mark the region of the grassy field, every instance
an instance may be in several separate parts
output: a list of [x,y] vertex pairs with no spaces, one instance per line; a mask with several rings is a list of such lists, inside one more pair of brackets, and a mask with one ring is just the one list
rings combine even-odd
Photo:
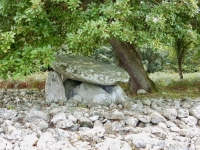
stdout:
[[[150,78],[155,82],[159,91],[158,93],[149,94],[136,96],[136,98],[149,97],[159,97],[180,98],[187,98],[185,97],[193,98],[200,97],[200,73],[190,73],[184,74],[184,79],[182,80],[179,79],[178,73],[174,73],[168,72],[169,73],[162,72],[158,72],[156,73],[150,74]],[[21,77],[17,79],[9,79],[5,81],[0,80],[0,88],[17,88],[15,89],[29,88],[40,89],[38,90],[44,89],[45,85],[45,81],[47,76],[47,72],[43,72],[45,73],[38,73],[30,75],[25,77]]]
[[180,80],[179,77],[178,73],[173,73],[169,72],[169,73],[162,72],[158,72],[156,73],[150,74],[150,78],[155,82],[159,92],[151,95],[152,96],[163,96],[175,98],[183,98],[188,97],[193,98],[200,97],[200,73],[188,73],[184,74],[184,79]]
[[0,79],[0,88],[11,89],[9,88],[22,89],[26,88],[33,89],[37,89],[41,90],[44,89],[45,86],[45,82],[48,72],[39,72],[41,73],[37,73],[22,77],[17,77],[19,78],[13,79],[9,78],[8,80],[4,81]]

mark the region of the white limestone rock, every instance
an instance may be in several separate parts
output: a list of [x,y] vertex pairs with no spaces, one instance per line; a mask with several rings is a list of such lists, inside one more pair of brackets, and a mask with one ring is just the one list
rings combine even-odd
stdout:
[[94,126],[92,122],[89,118],[85,117],[81,117],[79,120],[81,128],[82,127],[87,127],[92,128]]
[[89,119],[93,122],[94,122],[99,119],[99,116],[97,115],[95,116],[89,117]]
[[54,124],[58,122],[59,121],[67,120],[66,119],[66,114],[64,113],[59,113],[55,115],[54,115],[52,119],[51,118],[51,122],[55,123]]
[[168,119],[171,120],[175,120],[177,117],[177,110],[172,108],[167,108],[169,109],[164,109],[163,114],[162,115]]
[[5,111],[2,115],[2,119],[3,118],[6,120],[10,120],[14,118],[14,116],[15,118],[17,114],[16,110],[11,110],[13,109]]
[[0,149],[3,150],[9,150],[13,149],[13,144],[7,140],[2,137],[0,137]]
[[178,110],[177,114],[179,118],[184,118],[189,116],[189,110],[185,109],[178,109]]
[[104,137],[105,129],[102,127],[96,127],[91,129],[83,131],[78,131],[79,134],[81,139],[85,141],[90,141],[88,142],[92,141],[95,141],[96,143],[99,139],[100,141],[100,138]]
[[114,109],[110,111],[105,113],[105,118],[110,119],[118,119],[116,120],[120,119],[118,120],[125,119],[123,112],[118,111],[120,110]]
[[159,123],[160,122],[165,122],[166,120],[162,115],[157,112],[153,112],[150,114],[151,120],[151,122],[155,124]]
[[165,142],[165,144],[164,149],[169,150],[173,150],[171,149],[176,150],[188,150],[188,143],[175,141],[174,140],[170,140],[166,139]]
[[170,126],[170,130],[174,132],[179,132],[180,130],[180,128],[176,126],[172,126],[171,128]]
[[25,136],[29,133],[30,133],[30,130],[32,129],[23,129],[21,130],[16,130],[11,133],[9,137],[9,139],[15,140],[18,141],[22,141]]
[[110,92],[110,94],[112,98],[113,100],[114,98],[114,102],[122,103],[126,101],[128,100],[126,99],[128,99],[126,95],[120,86],[116,85],[117,86],[109,86],[109,87],[108,91],[107,89],[105,89],[109,94]]
[[52,145],[54,143],[58,142],[57,141],[52,134],[53,133],[51,133],[47,131],[47,132],[42,133],[42,134],[38,140],[37,144],[37,148],[42,149],[49,148],[51,144]]
[[127,124],[125,125],[129,125],[133,127],[137,127],[136,126],[139,120],[137,118],[133,117],[126,117],[125,123]]
[[142,100],[141,100],[144,105],[150,106],[151,104],[151,100],[149,99],[144,99]]
[[[74,146],[74,144],[73,146],[69,140],[65,139],[65,140],[58,141],[54,143],[53,142],[50,146],[49,144],[50,149],[55,150],[59,150],[57,149],[62,150],[60,149],[65,150],[76,150],[79,149]],[[82,148],[82,150],[87,150],[83,148]],[[44,150],[49,149],[48,147]]]
[[66,117],[74,123],[77,123],[78,119],[74,117],[74,116],[70,114],[71,115],[69,115]]
[[43,119],[44,121],[48,121],[49,117],[48,114],[42,111],[37,110],[34,109],[30,110],[30,111],[26,116],[24,119],[25,123],[26,121],[31,122],[32,122],[37,119]]
[[138,90],[137,91],[137,95],[141,95],[146,94],[148,93],[143,89],[140,89]]
[[167,127],[167,125],[165,123],[161,122],[160,121],[157,125],[159,128],[166,129]]
[[198,119],[200,119],[200,104],[199,106],[195,106],[190,109],[190,115],[191,115],[197,118]]
[[63,129],[72,127],[74,124],[71,120],[65,119],[67,120],[61,120],[56,123],[56,128],[60,128]]
[[36,119],[30,123],[30,128],[33,130],[43,130],[48,128],[48,123],[46,122],[42,119]]
[[186,118],[181,118],[181,121],[185,122],[187,125],[192,126],[196,126],[197,124],[197,119],[193,116],[189,116]]
[[35,147],[38,140],[37,136],[33,134],[31,134],[26,136],[25,136],[23,140],[20,145],[20,149],[24,150],[29,149],[33,149],[34,147],[34,145]]
[[149,123],[151,121],[151,117],[146,115],[137,115],[135,116],[139,119],[138,120],[144,123]]
[[141,133],[137,134],[132,134],[125,136],[125,140],[131,140],[132,144],[137,148],[141,148],[139,149],[155,146],[159,146],[157,147],[163,148],[164,146],[164,142],[161,140],[159,140],[155,138],[151,138],[149,133]]
[[104,141],[104,142],[99,143],[95,145],[96,148],[94,149],[101,150],[109,150],[107,149],[112,150],[132,150],[132,149],[128,143],[122,140],[118,139],[110,138],[106,138]]

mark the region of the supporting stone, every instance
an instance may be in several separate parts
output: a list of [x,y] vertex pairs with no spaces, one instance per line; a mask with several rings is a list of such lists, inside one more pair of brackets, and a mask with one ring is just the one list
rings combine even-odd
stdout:
[[58,102],[59,100],[66,101],[67,99],[65,94],[65,90],[63,84],[62,78],[61,77],[58,73],[54,72],[50,72],[49,71],[48,76],[46,81],[45,90],[46,101],[50,103],[51,102]]

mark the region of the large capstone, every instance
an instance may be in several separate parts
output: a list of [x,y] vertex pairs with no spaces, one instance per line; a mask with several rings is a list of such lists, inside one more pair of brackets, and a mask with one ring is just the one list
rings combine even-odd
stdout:
[[118,83],[123,82],[127,83],[129,79],[129,77],[128,73],[124,70],[120,68],[113,65],[108,64],[97,61],[94,59],[82,56],[66,55],[56,55],[53,64],[53,69],[61,75],[62,75],[64,79],[70,79],[84,82],[102,85],[115,85]]

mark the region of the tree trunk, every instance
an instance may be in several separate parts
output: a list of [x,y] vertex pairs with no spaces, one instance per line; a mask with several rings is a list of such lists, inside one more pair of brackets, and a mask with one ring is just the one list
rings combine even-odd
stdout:
[[186,43],[185,44],[183,39],[176,39],[176,54],[178,66],[178,70],[180,79],[184,79],[183,78],[182,63],[185,56],[186,52],[188,48],[192,42],[193,41],[190,41]]
[[177,39],[176,44],[176,52],[177,58],[178,70],[180,79],[183,79],[182,66],[182,62],[184,54],[183,43],[181,39]]
[[129,89],[132,95],[133,94],[137,94],[137,90],[142,89],[143,89],[146,91],[151,93],[157,91],[156,87],[154,83],[148,76],[142,64],[139,56],[133,45],[130,44],[126,42],[122,42],[114,38],[110,39],[109,40],[109,41],[113,48],[116,54],[117,54],[121,61],[124,67],[128,73],[130,77],[129,84]]
[[180,79],[183,79],[182,66],[182,57],[178,57],[177,60],[178,58],[178,70]]

